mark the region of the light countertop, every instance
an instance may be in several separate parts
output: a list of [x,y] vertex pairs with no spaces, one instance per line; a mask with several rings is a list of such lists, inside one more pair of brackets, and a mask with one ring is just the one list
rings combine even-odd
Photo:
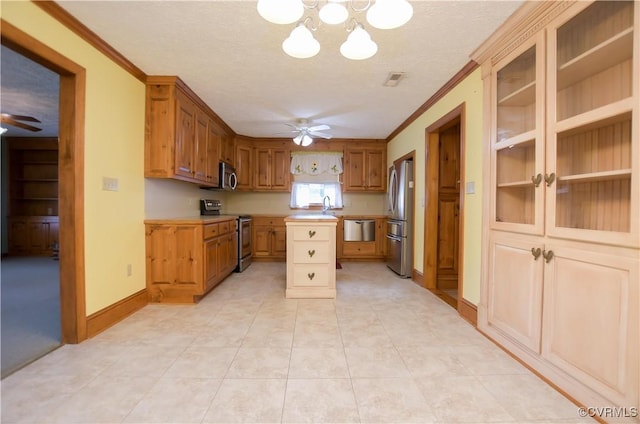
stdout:
[[314,214],[295,214],[284,217],[284,222],[295,222],[299,221],[304,222],[337,222],[338,218],[332,215]]

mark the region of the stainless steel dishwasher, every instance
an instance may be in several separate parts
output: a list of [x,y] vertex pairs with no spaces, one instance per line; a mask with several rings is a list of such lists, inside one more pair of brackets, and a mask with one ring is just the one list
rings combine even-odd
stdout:
[[343,226],[344,227],[343,234],[343,241],[375,241],[375,220],[366,220],[344,219]]

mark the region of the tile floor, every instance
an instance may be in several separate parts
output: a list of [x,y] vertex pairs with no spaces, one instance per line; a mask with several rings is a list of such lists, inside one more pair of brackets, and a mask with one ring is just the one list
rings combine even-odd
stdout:
[[336,300],[284,299],[285,264],[255,263],[242,274],[234,274],[195,306],[150,305],[97,336],[78,345],[66,345],[2,380],[2,423],[303,423],[307,422],[356,423],[529,423],[586,422],[577,416],[578,408],[492,344],[440,299],[409,281],[397,277],[382,264],[345,263],[338,272],[338,296]]

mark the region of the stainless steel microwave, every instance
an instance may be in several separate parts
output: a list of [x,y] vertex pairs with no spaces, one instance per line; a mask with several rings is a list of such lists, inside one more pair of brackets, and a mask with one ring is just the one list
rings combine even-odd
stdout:
[[235,190],[237,186],[237,177],[236,172],[232,165],[228,163],[221,161],[219,167],[219,189],[231,191]]

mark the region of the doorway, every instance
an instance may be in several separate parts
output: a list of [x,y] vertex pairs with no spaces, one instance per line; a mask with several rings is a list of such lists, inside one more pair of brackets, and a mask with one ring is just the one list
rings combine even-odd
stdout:
[[462,216],[463,192],[460,186],[463,180],[464,136],[463,126],[464,118],[464,105],[461,105],[426,129],[426,171],[425,256],[425,286],[454,308],[459,309],[462,296],[462,277],[460,272],[462,260],[463,222]]
[[86,70],[64,56],[2,19],[0,27],[1,41],[2,45],[54,72],[59,75],[59,97],[58,156],[59,202],[58,206],[59,226],[59,251],[60,335],[61,343],[77,343],[87,338],[86,319],[84,265],[84,118],[86,83]]

